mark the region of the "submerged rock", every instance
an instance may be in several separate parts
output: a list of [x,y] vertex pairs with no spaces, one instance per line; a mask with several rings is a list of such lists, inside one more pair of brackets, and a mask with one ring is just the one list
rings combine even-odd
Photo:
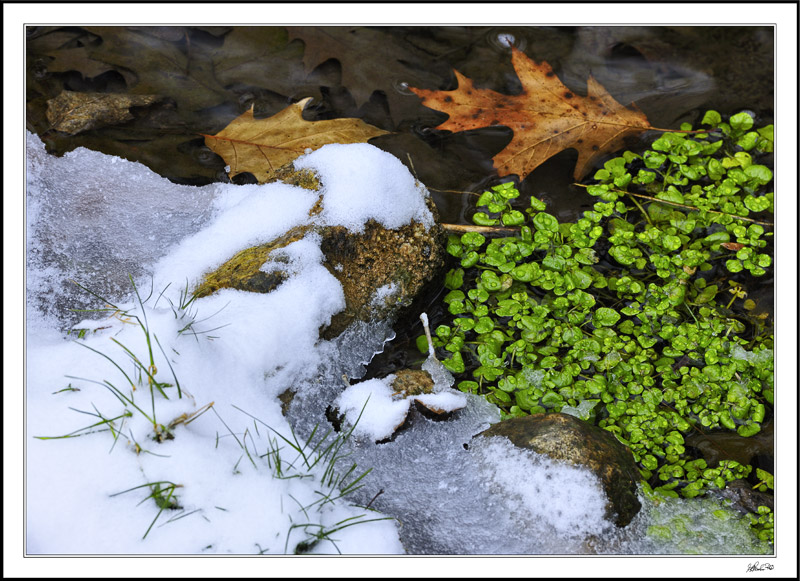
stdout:
[[[324,339],[331,339],[339,335],[353,322],[393,318],[402,307],[409,305],[425,284],[433,280],[444,266],[444,233],[438,223],[430,228],[415,221],[395,229],[389,229],[374,220],[368,220],[362,233],[355,233],[342,226],[329,226],[312,223],[294,228],[271,242],[242,250],[212,272],[208,273],[194,291],[197,296],[206,296],[222,288],[230,288],[252,292],[268,293],[278,287],[289,275],[278,267],[264,273],[261,266],[270,261],[280,264],[281,258],[274,258],[274,252],[313,233],[320,237],[320,247],[325,257],[324,267],[342,284],[345,300],[345,308],[335,315],[321,334]],[[319,176],[308,170],[297,171],[281,170],[278,174],[284,182],[315,191],[320,189]],[[312,217],[319,214],[325,203],[323,195],[310,213]],[[426,203],[435,218],[438,214],[431,200],[427,198]]]
[[743,479],[738,479],[727,483],[726,487],[721,490],[713,492],[714,495],[731,501],[731,507],[742,513],[750,513],[758,515],[758,507],[765,506],[772,510],[774,509],[774,495],[758,491],[753,489],[752,485]]
[[620,527],[627,526],[640,509],[641,504],[637,496],[636,486],[639,479],[639,473],[631,452],[610,433],[589,423],[567,414],[552,413],[513,418],[495,424],[478,436],[505,436],[517,447],[528,449],[551,458],[587,468],[598,477],[608,498],[607,517]]
[[707,462],[710,467],[714,467],[722,460],[734,460],[743,465],[752,464],[757,456],[762,455],[770,458],[774,457],[774,426],[772,421],[767,421],[761,426],[761,430],[753,436],[743,437],[736,432],[720,431],[705,433],[690,433],[685,440],[686,446],[695,448]]

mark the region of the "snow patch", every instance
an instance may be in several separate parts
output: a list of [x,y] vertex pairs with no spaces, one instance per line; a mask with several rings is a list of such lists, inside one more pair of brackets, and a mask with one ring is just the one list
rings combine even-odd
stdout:
[[414,220],[428,227],[434,226],[434,218],[424,202],[430,193],[417,182],[401,162],[395,157],[369,144],[329,144],[299,158],[293,163],[296,169],[313,169],[319,174],[322,185],[324,207],[320,217],[324,225],[346,227],[353,232],[362,233],[367,220],[373,219],[388,229],[396,229]]

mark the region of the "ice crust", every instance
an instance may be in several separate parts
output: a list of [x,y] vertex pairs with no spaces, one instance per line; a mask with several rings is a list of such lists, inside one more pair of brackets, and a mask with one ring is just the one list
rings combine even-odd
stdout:
[[152,265],[190,232],[198,230],[214,213],[213,203],[219,191],[217,186],[195,187],[173,184],[140,164],[80,148],[59,157],[48,155],[39,137],[28,132],[26,169],[27,187],[26,207],[27,279],[28,306],[44,310],[62,321],[75,323],[83,316],[71,313],[70,308],[85,308],[97,301],[71,283],[70,279],[85,285],[90,284],[102,295],[126,296],[130,290],[129,274],[139,280]]

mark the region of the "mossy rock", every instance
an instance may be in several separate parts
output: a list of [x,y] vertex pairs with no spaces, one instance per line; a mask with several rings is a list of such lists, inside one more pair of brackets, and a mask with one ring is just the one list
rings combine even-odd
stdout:
[[195,294],[199,297],[206,296],[222,288],[233,288],[252,292],[267,293],[279,286],[286,278],[286,274],[280,271],[266,273],[259,270],[262,265],[269,260],[271,253],[303,238],[310,231],[310,226],[300,226],[292,229],[282,236],[266,244],[256,246],[240,251],[214,271],[207,274],[201,284],[196,287]]
[[[336,337],[353,321],[391,318],[403,307],[409,305],[425,285],[434,279],[444,265],[444,236],[438,226],[429,230],[424,225],[414,222],[394,230],[388,229],[370,219],[361,234],[353,234],[342,226],[322,228],[322,251],[326,258],[325,266],[342,285],[345,297],[346,306],[344,310],[333,317],[330,325],[323,333],[324,338]],[[377,290],[391,285],[393,291],[383,296],[376,296]]]
[[589,469],[599,478],[608,499],[606,516],[620,527],[627,526],[640,509],[641,504],[637,496],[637,485],[639,474],[632,453],[609,432],[571,415],[559,413],[551,413],[512,418],[495,424],[478,436],[505,436],[517,447],[528,449],[551,458]]
[[424,370],[403,369],[395,372],[395,376],[391,384],[395,394],[402,397],[414,396],[433,393],[435,385],[434,381],[430,374]]
[[[205,296],[224,288],[264,293],[272,291],[284,281],[287,275],[279,270],[266,273],[259,270],[270,258],[273,252],[290,244],[313,232],[321,236],[321,249],[325,257],[324,265],[342,285],[346,304],[345,309],[334,316],[330,324],[322,332],[322,338],[329,339],[336,337],[355,320],[366,321],[393,318],[401,308],[410,304],[423,287],[440,273],[444,265],[446,235],[438,224],[429,229],[416,221],[396,229],[388,229],[371,219],[366,223],[363,233],[355,234],[341,226],[308,225],[297,227],[269,243],[242,250],[204,278],[194,291],[199,297]],[[279,171],[282,181],[317,191],[320,183],[314,173],[307,170],[296,172],[283,169]],[[311,211],[310,216],[318,214],[324,202],[321,198]],[[437,216],[435,207],[428,197],[428,208]]]

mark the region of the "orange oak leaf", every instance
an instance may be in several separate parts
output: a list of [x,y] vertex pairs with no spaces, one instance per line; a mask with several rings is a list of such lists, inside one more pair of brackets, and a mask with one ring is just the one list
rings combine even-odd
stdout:
[[260,184],[270,180],[279,168],[293,161],[308,150],[314,150],[331,143],[361,143],[387,132],[357,119],[349,118],[315,121],[306,121],[302,116],[302,111],[310,98],[306,98],[291,105],[272,116],[264,119],[255,119],[252,107],[215,135],[204,134],[206,146],[222,157],[230,167],[230,178],[242,172],[251,172]]
[[499,175],[517,174],[521,180],[548,159],[563,150],[573,148],[579,152],[574,174],[576,180],[584,176],[598,157],[621,148],[626,138],[652,129],[645,115],[634,105],[630,108],[623,107],[591,75],[587,81],[588,95],[583,97],[572,92],[561,82],[547,62],[537,64],[518,49],[512,48],[512,63],[524,90],[520,95],[506,95],[487,89],[475,88],[471,80],[455,71],[459,87],[451,91],[434,91],[408,87],[421,98],[425,106],[447,113],[451,117],[437,128],[457,132],[497,125],[507,126],[513,130],[514,136],[511,142],[492,159]]

